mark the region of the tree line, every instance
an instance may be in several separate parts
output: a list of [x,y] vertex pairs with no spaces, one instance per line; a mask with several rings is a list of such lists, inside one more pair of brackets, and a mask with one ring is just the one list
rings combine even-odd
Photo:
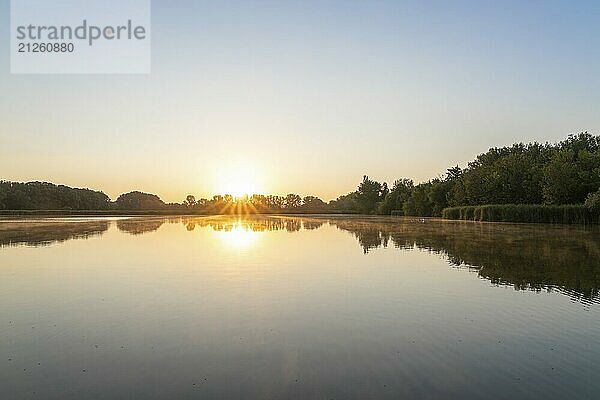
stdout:
[[329,205],[319,198],[315,196],[308,196],[302,197],[297,194],[289,194],[285,196],[254,194],[250,196],[235,197],[227,194],[225,195],[215,195],[211,199],[201,198],[197,201],[194,195],[188,195],[186,199],[182,205],[195,213],[212,214],[245,213],[253,214],[282,212],[285,213],[326,213],[331,211]]
[[290,194],[286,196],[266,195],[253,195],[249,197],[235,198],[231,195],[216,195],[211,199],[197,199],[191,194],[181,203],[165,203],[158,195],[134,191],[120,195],[114,202],[103,192],[87,189],[73,188],[63,185],[57,185],[45,182],[20,182],[0,181],[0,210],[43,210],[86,211],[96,210],[105,211],[142,211],[185,212],[211,214],[230,213],[300,212],[313,213],[329,212],[328,204],[319,198],[314,196],[301,197],[296,194]]
[[463,169],[458,166],[450,167],[443,176],[418,184],[409,179],[397,179],[390,189],[387,184],[374,181],[365,176],[356,191],[338,198],[334,203],[343,208],[353,209],[366,214],[425,216],[441,216],[444,208],[461,206],[498,205],[516,204],[521,205],[584,205],[596,212],[600,211],[600,137],[585,132],[575,135],[571,135],[565,140],[555,144],[544,143],[516,144],[509,147],[493,148],[478,156]]
[[441,176],[416,185],[412,179],[403,178],[396,180],[390,188],[386,182],[381,183],[364,176],[356,190],[327,203],[316,196],[301,196],[293,193],[285,196],[256,194],[235,199],[232,195],[216,195],[209,199],[188,195],[182,203],[165,203],[156,195],[134,191],[120,195],[114,202],[101,191],[75,188],[43,182],[31,182],[25,183],[0,181],[0,210],[99,210],[185,212],[204,214],[250,213],[342,213],[420,216],[442,216],[443,210],[449,207],[516,204],[529,205],[568,205],[585,204],[596,212],[600,212],[600,137],[584,132],[554,144],[520,143],[508,147],[492,148],[477,157],[464,168],[456,166],[450,168]]
[[180,205],[166,204],[156,195],[134,191],[120,196],[113,202],[104,192],[87,189],[76,188],[44,182],[29,182],[25,183],[5,181],[0,181],[0,210],[74,210],[78,211],[101,210],[159,210]]

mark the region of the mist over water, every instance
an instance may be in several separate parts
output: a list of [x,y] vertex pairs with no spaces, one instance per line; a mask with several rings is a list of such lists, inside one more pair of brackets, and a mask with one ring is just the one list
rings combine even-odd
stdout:
[[600,237],[598,228],[570,226],[489,224],[381,217],[331,217],[228,216],[224,217],[176,217],[48,219],[0,221],[0,382],[0,398],[96,399],[130,398],[412,398],[556,398],[589,399],[600,389],[599,340]]

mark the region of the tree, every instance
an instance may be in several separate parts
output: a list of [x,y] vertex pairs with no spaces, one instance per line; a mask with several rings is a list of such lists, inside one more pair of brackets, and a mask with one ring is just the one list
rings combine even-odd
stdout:
[[290,209],[294,209],[299,208],[302,204],[302,199],[299,195],[295,194],[288,194],[285,199],[285,208]]
[[327,210],[327,205],[324,201],[317,197],[313,196],[305,196],[302,201],[303,202],[302,207],[303,210],[313,212],[323,212]]
[[[370,180],[366,174],[358,187],[357,196],[357,203],[359,211],[364,214],[370,214],[374,212],[379,202],[383,200],[383,191],[384,187],[378,182]],[[387,184],[385,187],[387,191]]]
[[137,191],[133,191],[119,196],[116,201],[117,208],[121,210],[159,210],[165,207],[164,203],[157,195],[144,193]]
[[197,204],[195,197],[192,195],[188,195],[184,203],[186,206],[191,208],[196,206]]
[[465,170],[455,167],[448,170],[446,180],[452,183],[448,197],[448,204],[455,206],[463,205],[504,204],[512,203],[523,204],[538,204],[542,202],[543,168],[550,156],[550,149],[548,145],[541,145],[537,143],[527,144],[518,143],[510,147],[493,148],[478,156],[474,161],[470,162]]
[[390,215],[394,211],[403,213],[403,206],[404,204],[410,196],[413,189],[413,181],[408,179],[395,180],[393,187],[385,196],[378,208],[377,213],[381,215]]
[[574,143],[570,143],[554,153],[550,161],[544,169],[544,183],[543,192],[545,203],[550,204],[580,204],[584,202],[588,194],[597,190],[600,186],[600,151],[591,152],[586,149],[576,151],[577,146],[568,146]]
[[405,215],[410,216],[432,216],[433,207],[430,201],[429,196],[432,184],[429,182],[427,183],[420,184],[413,188],[410,196],[403,206],[403,210]]
[[109,197],[102,192],[88,189],[75,188],[44,182],[33,182],[23,183],[4,181],[0,181],[0,201],[6,209],[21,210],[63,210],[67,209],[78,210],[105,210],[109,209],[111,205]]
[[448,181],[452,181],[456,180],[460,178],[463,172],[463,170],[457,165],[455,166],[447,169],[446,176],[446,180]]
[[428,197],[431,209],[431,216],[441,216],[444,208],[448,207],[448,198],[453,184],[452,180],[445,180],[435,179],[430,182]]
[[358,193],[356,192],[352,192],[348,194],[340,196],[336,199],[329,202],[329,206],[331,210],[338,212],[349,213],[354,213],[358,211],[357,201],[357,197]]

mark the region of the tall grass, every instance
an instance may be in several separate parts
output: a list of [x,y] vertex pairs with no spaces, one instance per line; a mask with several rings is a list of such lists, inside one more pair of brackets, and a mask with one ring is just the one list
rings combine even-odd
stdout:
[[548,223],[575,224],[600,224],[600,214],[589,209],[582,205],[562,205],[558,206],[540,205],[524,205],[508,204],[506,205],[493,205],[471,206],[453,207],[444,209],[442,215],[444,219],[467,220],[494,222]]

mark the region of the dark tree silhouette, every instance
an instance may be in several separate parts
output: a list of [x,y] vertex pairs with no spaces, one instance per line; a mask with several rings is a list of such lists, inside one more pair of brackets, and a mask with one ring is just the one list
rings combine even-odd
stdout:
[[134,191],[129,193],[120,195],[117,199],[116,202],[117,209],[122,210],[160,210],[164,208],[165,204],[157,195],[144,193],[138,191]]

